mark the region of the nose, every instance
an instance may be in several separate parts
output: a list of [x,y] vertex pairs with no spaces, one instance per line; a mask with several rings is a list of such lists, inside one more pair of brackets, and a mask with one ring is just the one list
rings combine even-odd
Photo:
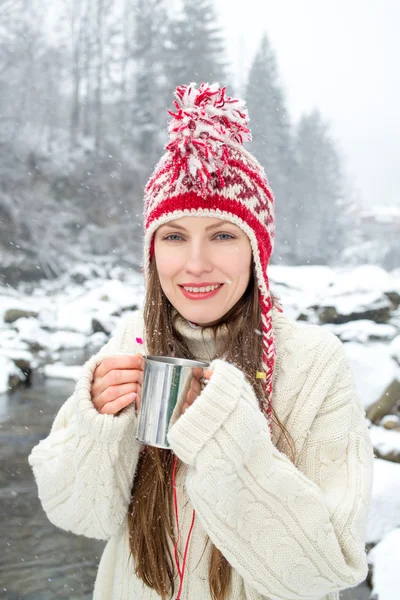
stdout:
[[199,277],[204,273],[209,273],[213,271],[213,266],[210,254],[203,243],[196,241],[192,241],[187,246],[187,252],[185,264],[185,269],[186,273]]

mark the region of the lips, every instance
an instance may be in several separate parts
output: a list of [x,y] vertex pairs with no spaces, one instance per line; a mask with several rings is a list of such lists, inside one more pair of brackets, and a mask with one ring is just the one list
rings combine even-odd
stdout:
[[223,284],[211,284],[209,285],[203,285],[199,286],[191,285],[181,285],[186,291],[196,293],[203,293],[210,292],[215,290]]
[[213,283],[205,282],[200,285],[198,284],[180,284],[179,286],[183,294],[187,299],[194,300],[205,300],[212,297],[217,294],[224,284],[219,283]]

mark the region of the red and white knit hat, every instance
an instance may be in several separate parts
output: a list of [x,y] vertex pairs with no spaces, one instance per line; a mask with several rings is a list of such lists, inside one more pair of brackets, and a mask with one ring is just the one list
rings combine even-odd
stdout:
[[[251,140],[245,101],[228,97],[225,87],[221,88],[218,84],[201,84],[199,88],[193,84],[176,88],[175,113],[170,112],[171,118],[168,126],[169,142],[165,147],[166,152],[157,165],[145,188],[144,224],[145,232],[144,266],[146,279],[153,254],[153,241],[155,229],[171,220],[186,216],[210,216],[230,221],[242,229],[247,235],[251,244],[262,310],[263,360],[267,397],[271,398],[275,353],[272,324],[272,301],[267,273],[267,265],[273,249],[274,235],[274,197],[263,168],[258,162],[243,146],[243,142]],[[263,409],[270,418],[269,402]]]

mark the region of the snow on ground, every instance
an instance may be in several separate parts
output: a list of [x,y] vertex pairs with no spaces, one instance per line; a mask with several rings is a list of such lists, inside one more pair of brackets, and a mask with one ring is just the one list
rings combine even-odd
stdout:
[[367,532],[367,543],[371,543],[375,544],[379,542],[391,531],[400,526],[400,464],[376,458],[375,457],[374,468],[372,498],[368,521]]
[[369,553],[368,560],[372,567],[373,574],[372,579],[372,592],[371,597],[380,600],[398,600],[400,593],[400,584],[398,560],[400,544],[400,528],[397,528],[387,534]]
[[384,457],[390,454],[393,454],[399,457],[400,461],[400,432],[393,430],[389,430],[379,426],[371,425],[369,430],[372,441],[375,449],[379,451],[380,455]]
[[371,265],[362,265],[355,268],[344,268],[337,271],[331,291],[331,295],[337,297],[344,296],[353,293],[367,293],[372,292],[381,293],[400,289],[400,277],[398,273],[389,273],[379,266]]
[[67,379],[71,379],[76,381],[79,378],[82,368],[81,366],[70,365],[68,366],[61,363],[57,362],[53,364],[48,364],[44,366],[44,372],[45,376],[50,378]]

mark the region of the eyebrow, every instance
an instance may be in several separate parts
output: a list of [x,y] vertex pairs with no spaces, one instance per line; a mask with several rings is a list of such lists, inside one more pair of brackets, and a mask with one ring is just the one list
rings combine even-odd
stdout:
[[[218,222],[205,228],[206,231],[217,228],[223,226],[221,225],[232,224],[230,221],[222,221],[222,220]],[[173,221],[164,224],[162,227],[166,227],[168,226],[172,228],[177,229],[184,231],[186,231],[186,230],[183,226],[179,225]]]

